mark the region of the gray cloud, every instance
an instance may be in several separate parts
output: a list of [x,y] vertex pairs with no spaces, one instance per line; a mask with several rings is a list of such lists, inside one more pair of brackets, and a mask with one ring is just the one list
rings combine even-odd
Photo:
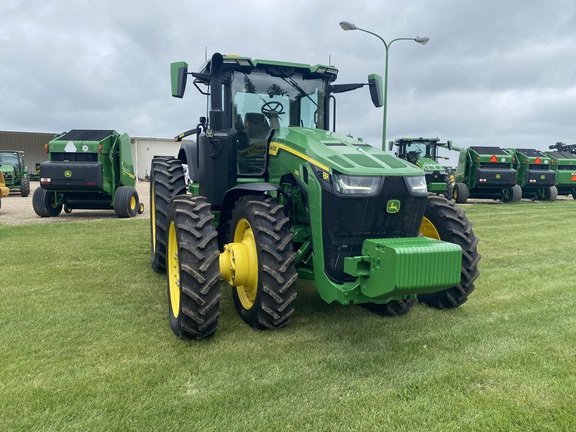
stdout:
[[[315,64],[333,62],[340,70],[339,82],[362,82],[370,72],[384,73],[384,47],[376,37],[357,31],[343,32],[337,22],[346,19],[389,40],[398,37],[430,36],[430,43],[424,47],[409,41],[396,41],[390,48],[388,115],[388,139],[414,135],[447,138],[462,146],[485,144],[544,148],[557,141],[576,142],[576,127],[573,120],[576,103],[575,3],[562,0],[542,2],[506,1],[463,2],[458,0],[404,1],[360,0],[347,5],[326,1],[218,1],[208,4],[196,1],[65,1],[53,2],[7,0],[1,3],[0,52],[0,129],[56,132],[77,128],[112,128],[140,136],[170,137],[193,126],[205,109],[205,101],[192,87],[183,101],[170,97],[169,62],[185,59],[193,70],[202,64],[206,50],[265,58]],[[372,107],[367,91],[338,95],[338,132],[364,137],[367,141],[379,146],[383,110]]]

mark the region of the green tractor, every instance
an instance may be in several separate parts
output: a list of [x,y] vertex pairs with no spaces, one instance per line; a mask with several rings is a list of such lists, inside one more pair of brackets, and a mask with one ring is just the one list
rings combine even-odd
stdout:
[[522,198],[529,198],[533,200],[555,201],[558,195],[558,191],[555,185],[556,179],[556,173],[551,166],[551,158],[539,150],[531,149],[505,149],[513,158],[515,168],[517,172],[517,185],[522,189]]
[[12,191],[19,191],[22,197],[27,197],[30,192],[30,180],[28,174],[28,167],[24,164],[24,151],[12,151],[0,150],[0,170],[3,174],[6,186]]
[[439,138],[403,138],[389,142],[389,151],[392,151],[394,145],[397,146],[396,156],[418,166],[424,170],[427,186],[429,192],[438,195],[443,195],[448,199],[452,199],[453,195],[453,183],[450,174],[445,167],[439,164],[438,159],[450,159],[446,157],[440,156],[438,151],[440,147],[452,150],[452,144],[450,140],[445,143],[439,142]]
[[63,209],[67,214],[76,209],[87,209],[108,210],[113,209],[118,217],[123,218],[133,217],[144,210],[135,187],[135,177],[133,168],[130,137],[126,134],[120,134],[112,130],[72,130],[57,136],[46,145],[49,160],[40,164],[40,187],[36,189],[33,195],[33,209],[41,217],[54,217],[59,215]]
[[551,168],[556,171],[556,187],[559,195],[572,195],[573,199],[576,199],[576,144],[567,144],[559,142],[554,145],[548,146],[552,151],[543,152],[551,159]]
[[[151,163],[151,230],[152,266],[157,271],[166,270],[169,316],[172,332],[184,339],[200,339],[214,335],[220,313],[221,279],[231,287],[234,304],[244,322],[256,329],[274,329],[284,327],[293,315],[297,278],[313,280],[321,298],[328,303],[359,304],[380,315],[406,314],[417,301],[445,310],[462,305],[473,290],[478,271],[477,238],[463,212],[444,198],[428,194],[423,170],[358,140],[329,131],[335,116],[334,95],[368,85],[375,105],[382,106],[382,88],[380,76],[370,75],[367,84],[333,84],[338,72],[333,66],[267,61],[215,53],[198,72],[189,73],[185,61],[171,64],[173,96],[182,98],[189,74],[195,87],[209,97],[209,118],[202,117],[197,127],[177,137],[195,134],[198,140],[183,143],[177,157],[157,157]],[[183,163],[188,165],[191,184],[186,189]]]
[[455,174],[455,182],[453,194],[455,201],[462,204],[467,202],[468,198],[478,198],[495,199],[507,203],[520,201],[522,197],[522,189],[517,184],[517,172],[514,166],[514,156],[499,147],[485,146],[474,146],[467,148],[451,147],[460,152],[458,164]]

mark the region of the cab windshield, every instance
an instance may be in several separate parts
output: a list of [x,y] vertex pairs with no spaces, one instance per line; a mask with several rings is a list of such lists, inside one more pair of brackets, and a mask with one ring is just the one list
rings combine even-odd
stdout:
[[290,126],[299,126],[309,128],[322,128],[324,124],[324,81],[320,79],[303,79],[300,73],[290,73],[281,69],[274,74],[279,76],[272,76],[261,71],[255,70],[250,73],[234,71],[232,86],[232,95],[234,108],[233,119],[234,128],[238,131],[240,138],[245,132],[250,140],[254,134],[258,135],[270,130]]

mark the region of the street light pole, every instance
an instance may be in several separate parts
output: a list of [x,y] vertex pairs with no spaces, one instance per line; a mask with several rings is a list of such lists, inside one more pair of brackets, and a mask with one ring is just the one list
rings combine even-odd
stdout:
[[388,43],[379,35],[370,31],[358,27],[350,22],[344,21],[339,23],[342,29],[346,31],[353,30],[358,30],[372,35],[381,40],[385,47],[385,64],[384,87],[383,116],[382,143],[382,150],[386,150],[386,140],[387,118],[387,100],[388,74],[389,52],[389,48],[393,42],[401,40],[411,40],[423,45],[427,44],[431,40],[427,37],[405,38],[397,38]]

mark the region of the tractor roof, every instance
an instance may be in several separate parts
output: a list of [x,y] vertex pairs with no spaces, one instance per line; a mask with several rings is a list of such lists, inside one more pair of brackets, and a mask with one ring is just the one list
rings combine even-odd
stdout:
[[[317,64],[315,65],[268,60],[256,59],[234,55],[223,55],[224,60],[223,69],[229,69],[236,70],[248,73],[255,69],[263,70],[272,75],[279,74],[280,77],[285,75],[279,71],[294,72],[298,72],[302,74],[304,78],[328,78],[331,82],[337,78],[338,71],[335,67]],[[209,58],[201,67],[199,72],[202,74],[209,73],[211,60]],[[200,77],[196,77],[196,82],[207,84],[207,81]]]

